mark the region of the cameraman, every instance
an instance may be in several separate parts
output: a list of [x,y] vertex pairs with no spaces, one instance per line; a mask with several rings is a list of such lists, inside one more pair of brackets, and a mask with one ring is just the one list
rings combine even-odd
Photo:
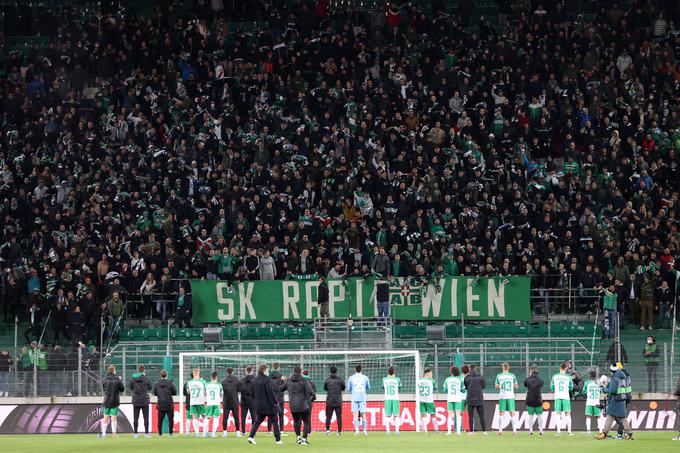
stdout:
[[598,435],[597,440],[605,440],[615,421],[624,428],[624,433],[623,439],[632,441],[632,431],[629,423],[627,419],[627,405],[631,395],[630,379],[624,371],[617,366],[614,362],[609,368],[612,373],[612,377],[608,387],[603,387],[602,390],[607,395],[606,412],[607,417],[605,423],[604,430]]

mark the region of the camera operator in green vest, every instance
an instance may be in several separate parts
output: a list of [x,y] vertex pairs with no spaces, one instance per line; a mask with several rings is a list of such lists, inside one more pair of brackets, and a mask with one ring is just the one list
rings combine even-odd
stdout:
[[619,364],[614,363],[610,367],[612,375],[608,386],[602,387],[602,391],[607,395],[606,412],[606,419],[604,429],[597,437],[598,440],[606,439],[614,421],[624,428],[623,440],[632,440],[632,431],[629,423],[627,419],[627,406],[632,397],[632,390],[630,376],[626,373]]
[[47,365],[47,360],[46,353],[41,346],[37,342],[33,341],[30,348],[27,353],[30,364],[30,369],[31,373],[36,369],[38,374],[37,380],[39,389],[38,394],[45,397],[43,390],[49,388],[49,380],[46,372],[48,368]]

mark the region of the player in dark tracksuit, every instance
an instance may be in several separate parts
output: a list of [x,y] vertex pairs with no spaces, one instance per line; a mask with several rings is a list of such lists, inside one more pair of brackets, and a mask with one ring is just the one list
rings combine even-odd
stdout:
[[250,412],[251,420],[256,420],[257,416],[254,396],[252,388],[252,383],[255,377],[253,374],[253,370],[250,366],[246,368],[246,376],[238,381],[238,389],[241,395],[240,405],[241,415],[241,434],[245,436],[247,412]]
[[[272,381],[272,389],[275,397],[278,403],[278,418],[279,428],[282,433],[284,430],[284,407],[285,403],[283,393],[281,390],[284,384],[284,380],[280,371],[280,366],[278,362],[272,363],[272,369],[269,375]],[[268,419],[268,431],[272,431],[272,424],[271,419]]]
[[233,415],[236,433],[240,437],[241,433],[240,429],[239,406],[238,392],[239,390],[239,382],[236,376],[233,375],[233,368],[227,368],[227,374],[221,383],[223,391],[223,419],[222,423],[223,435],[226,437],[228,421],[230,413]]
[[336,415],[338,434],[341,434],[342,430],[342,393],[346,387],[344,379],[343,379],[337,375],[337,368],[333,366],[330,369],[330,376],[324,381],[324,389],[327,393],[326,398],[326,428],[327,434],[330,433],[330,426],[333,413]]

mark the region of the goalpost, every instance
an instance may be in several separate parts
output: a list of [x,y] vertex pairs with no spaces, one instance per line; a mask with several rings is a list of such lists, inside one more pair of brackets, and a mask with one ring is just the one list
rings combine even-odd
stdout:
[[[385,430],[382,378],[387,376],[387,367],[394,367],[396,376],[400,378],[400,417],[402,429],[420,431],[420,412],[417,384],[422,372],[419,350],[289,350],[285,351],[221,352],[192,352],[179,354],[179,432],[183,433],[185,429],[185,384],[190,377],[192,370],[196,368],[201,369],[201,377],[209,382],[212,371],[217,372],[219,382],[225,377],[227,368],[233,368],[233,374],[240,379],[244,377],[246,367],[252,366],[255,376],[259,365],[266,364],[271,368],[274,362],[279,362],[282,376],[289,377],[296,365],[308,372],[310,378],[316,387],[317,397],[312,410],[312,431],[321,432],[326,431],[325,416],[325,400],[324,381],[330,374],[330,366],[336,367],[338,376],[345,381],[354,373],[356,365],[362,365],[362,373],[369,378],[370,388],[367,392],[367,411],[365,415],[369,430]],[[343,431],[349,432],[354,429],[350,409],[350,395],[346,390],[343,394],[343,404],[342,411]],[[284,430],[289,433],[293,431],[292,417],[289,410],[287,396],[284,392],[285,402],[284,409]],[[234,432],[234,424],[230,417],[227,430]],[[248,416],[247,429],[241,426],[241,431],[247,432],[252,422]],[[333,415],[331,430],[336,431],[336,419]],[[260,431],[267,430],[266,422],[260,427]]]

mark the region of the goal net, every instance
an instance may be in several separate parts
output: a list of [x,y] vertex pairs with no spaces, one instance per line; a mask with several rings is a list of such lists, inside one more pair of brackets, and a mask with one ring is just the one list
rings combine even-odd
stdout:
[[[212,373],[217,372],[217,382],[223,381],[229,368],[237,379],[244,380],[247,368],[252,366],[252,374],[257,377],[257,368],[262,364],[269,365],[271,375],[273,363],[278,362],[281,374],[287,378],[291,376],[294,367],[299,366],[308,376],[316,390],[316,400],[312,403],[311,420],[312,432],[326,432],[326,393],[324,383],[331,373],[329,368],[336,367],[337,375],[345,384],[356,371],[356,366],[361,365],[362,373],[368,378],[370,387],[366,390],[366,409],[363,415],[368,431],[384,431],[387,424],[394,425],[398,423],[401,430],[419,431],[419,397],[416,390],[418,378],[421,374],[420,352],[413,350],[359,351],[333,351],[317,350],[312,351],[227,352],[211,352],[181,353],[179,357],[179,373],[180,412],[182,420],[179,424],[180,432],[190,429],[193,435],[193,422],[187,422],[186,397],[190,390],[185,388],[185,383],[190,379],[193,370],[198,369],[206,383],[210,382]],[[350,432],[354,430],[351,408],[351,396],[347,389],[342,394],[341,419],[343,431]],[[385,416],[385,393],[396,393],[400,401],[398,418]],[[288,402],[288,396],[284,391],[283,419],[285,433],[293,433],[293,421]],[[243,405],[239,405],[239,426],[241,432],[249,433],[253,420],[249,411],[243,411]],[[384,389],[383,380],[388,374],[389,367],[394,367],[394,371],[400,382],[400,386],[396,391],[389,385]],[[236,430],[236,420],[231,412],[227,419],[227,430],[232,436]],[[337,415],[335,410],[331,415],[330,430],[334,433],[338,431]],[[223,435],[223,419],[225,411],[221,411],[217,432],[218,437]],[[266,421],[260,427],[258,432],[268,431]],[[203,430],[204,424],[199,422],[199,433]],[[208,429],[212,431],[213,419]]]

